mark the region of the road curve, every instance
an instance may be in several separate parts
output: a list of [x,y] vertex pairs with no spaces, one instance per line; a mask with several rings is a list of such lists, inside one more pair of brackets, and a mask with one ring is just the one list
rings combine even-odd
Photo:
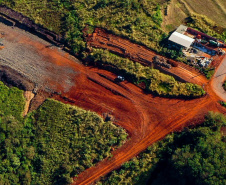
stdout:
[[222,85],[223,83],[226,78],[226,56],[225,56],[221,63],[218,67],[211,81],[211,85],[213,90],[216,94],[217,95],[224,101],[226,102],[226,92],[223,88]]

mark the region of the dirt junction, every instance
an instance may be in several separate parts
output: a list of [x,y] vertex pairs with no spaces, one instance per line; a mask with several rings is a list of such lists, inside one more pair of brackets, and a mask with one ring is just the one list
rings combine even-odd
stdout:
[[[189,100],[179,99],[173,99],[158,97],[151,94],[145,94],[142,89],[126,81],[119,83],[114,83],[116,75],[107,71],[82,65],[79,61],[46,42],[30,34],[15,28],[13,29],[0,23],[0,31],[7,33],[4,38],[5,49],[0,50],[0,65],[18,72],[22,76],[35,85],[33,91],[36,95],[31,101],[33,109],[37,107],[47,97],[51,97],[63,102],[78,106],[88,110],[94,111],[101,115],[105,113],[111,112],[115,119],[115,124],[124,127],[128,132],[131,138],[120,148],[112,152],[113,157],[102,161],[95,166],[82,172],[75,180],[73,184],[90,184],[97,180],[102,176],[118,168],[124,163],[144,150],[150,145],[162,138],[171,132],[179,130],[188,125],[195,125],[203,121],[205,114],[209,111],[219,111],[225,113],[226,110],[218,104],[219,97],[217,97],[207,80],[200,74],[186,67],[181,70],[182,78],[186,77],[187,81],[195,82],[199,84],[206,84],[205,88],[207,95],[201,98]],[[141,48],[145,52],[151,55],[151,51]]]

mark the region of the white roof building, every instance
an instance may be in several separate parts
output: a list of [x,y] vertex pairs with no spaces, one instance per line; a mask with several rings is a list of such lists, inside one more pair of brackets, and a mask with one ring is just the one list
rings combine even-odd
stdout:
[[192,38],[182,34],[176,31],[174,32],[173,32],[169,38],[169,40],[178,44],[187,48],[188,48],[192,45],[191,44],[196,40]]

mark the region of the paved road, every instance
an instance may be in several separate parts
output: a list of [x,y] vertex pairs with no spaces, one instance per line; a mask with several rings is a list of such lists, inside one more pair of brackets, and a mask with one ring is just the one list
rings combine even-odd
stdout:
[[218,67],[216,72],[215,73],[211,82],[212,87],[214,91],[222,100],[226,102],[226,92],[223,88],[222,85],[224,81],[226,78],[226,56],[225,56],[219,67]]

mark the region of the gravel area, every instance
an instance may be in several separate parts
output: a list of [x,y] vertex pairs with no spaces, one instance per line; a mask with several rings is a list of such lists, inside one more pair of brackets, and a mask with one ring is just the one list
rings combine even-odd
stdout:
[[[64,92],[67,92],[71,87],[75,85],[73,78],[76,72],[69,67],[65,66],[64,67],[55,65],[49,62],[47,58],[42,55],[40,55],[38,50],[33,46],[29,43],[29,39],[34,40],[41,43],[45,45],[45,47],[56,48],[56,47],[45,41],[30,33],[15,27],[13,28],[4,24],[0,22],[0,30],[2,43],[5,45],[4,49],[0,50],[0,66],[5,66],[10,68],[16,71],[29,80],[34,83],[36,87],[35,91],[41,88],[43,90],[50,92],[57,92],[56,88],[57,84],[64,84]],[[62,50],[62,55],[66,55],[65,54]],[[58,83],[52,83],[56,81]]]

